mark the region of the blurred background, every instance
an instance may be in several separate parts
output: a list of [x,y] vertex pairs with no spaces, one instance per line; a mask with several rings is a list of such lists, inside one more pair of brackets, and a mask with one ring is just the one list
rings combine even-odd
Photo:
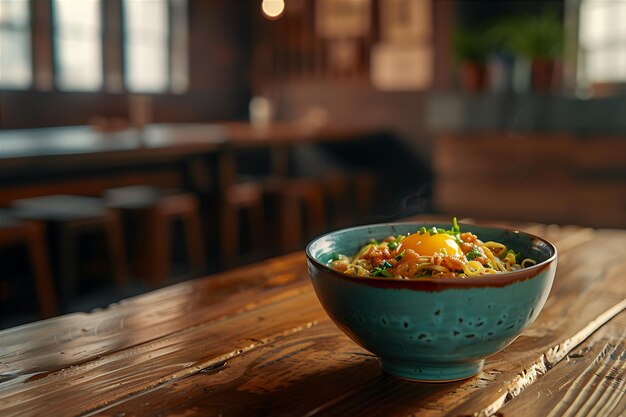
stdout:
[[121,299],[170,284],[302,249],[311,238],[326,231],[364,223],[394,221],[421,214],[620,228],[626,227],[626,0],[607,0],[0,0],[0,329],[60,314],[102,308]]

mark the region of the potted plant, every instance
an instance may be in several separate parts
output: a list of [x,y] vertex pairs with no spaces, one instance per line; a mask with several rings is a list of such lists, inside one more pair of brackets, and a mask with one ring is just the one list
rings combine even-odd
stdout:
[[495,25],[491,32],[491,37],[498,37],[514,51],[517,56],[527,59],[530,63],[530,71],[531,85],[535,91],[544,92],[550,91],[554,85],[554,76],[556,63],[562,54],[563,46],[563,23],[556,13],[545,10],[541,15],[537,16],[528,15],[524,16],[509,18],[502,20]]
[[487,84],[487,74],[486,61],[488,53],[487,43],[484,35],[482,31],[462,29],[455,30],[453,41],[453,48],[458,64],[460,82],[463,89],[468,92],[475,93],[483,91]]

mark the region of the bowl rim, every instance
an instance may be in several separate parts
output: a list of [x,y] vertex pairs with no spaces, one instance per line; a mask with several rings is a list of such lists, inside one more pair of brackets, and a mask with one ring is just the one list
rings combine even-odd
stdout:
[[557,259],[558,252],[556,246],[546,239],[527,232],[505,227],[500,227],[477,223],[457,223],[461,226],[477,227],[525,235],[532,241],[537,240],[543,242],[552,250],[552,254],[548,259],[529,267],[520,270],[480,276],[472,278],[431,278],[409,279],[378,277],[363,277],[342,273],[317,260],[311,253],[312,247],[315,243],[333,234],[372,227],[388,226],[429,225],[447,225],[452,223],[429,221],[423,222],[407,221],[402,222],[376,223],[356,226],[335,230],[316,237],[307,244],[305,251],[308,260],[322,270],[332,274],[343,280],[375,287],[394,288],[405,288],[423,290],[441,290],[453,288],[492,287],[499,287],[506,286],[514,282],[522,281],[533,278],[546,269]]

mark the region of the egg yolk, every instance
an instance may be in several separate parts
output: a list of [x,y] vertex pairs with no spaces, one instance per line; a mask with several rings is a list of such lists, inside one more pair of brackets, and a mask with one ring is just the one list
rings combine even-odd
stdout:
[[444,248],[446,255],[462,255],[462,251],[456,242],[453,236],[442,233],[431,235],[427,233],[422,234],[416,233],[408,236],[400,242],[397,251],[400,252],[406,249],[411,249],[421,256],[431,256],[437,253],[441,253]]

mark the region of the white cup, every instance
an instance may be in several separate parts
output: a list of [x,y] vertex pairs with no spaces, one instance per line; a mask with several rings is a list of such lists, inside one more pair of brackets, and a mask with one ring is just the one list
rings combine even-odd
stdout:
[[249,107],[249,112],[250,122],[254,128],[265,128],[269,126],[272,121],[273,113],[272,104],[270,100],[264,97],[260,96],[255,96],[250,100]]

